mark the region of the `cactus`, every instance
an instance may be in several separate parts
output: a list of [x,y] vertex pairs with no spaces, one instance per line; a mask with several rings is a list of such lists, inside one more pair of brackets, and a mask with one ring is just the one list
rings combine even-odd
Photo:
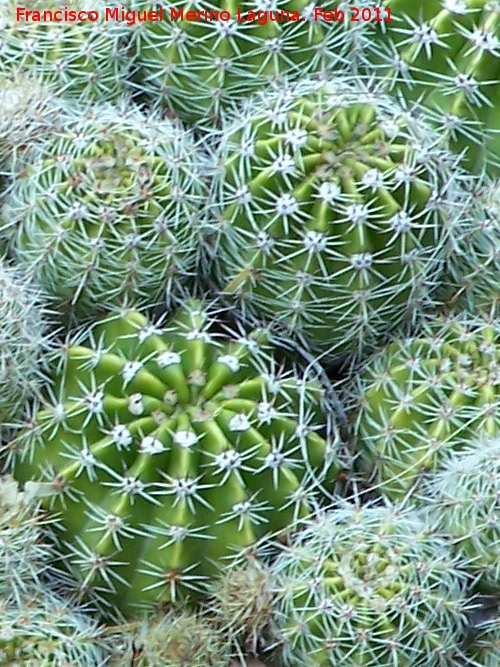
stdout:
[[113,632],[112,643],[119,646],[111,662],[109,667],[121,667],[132,663],[136,667],[232,667],[230,646],[208,618],[186,609],[171,609],[167,613],[138,622],[128,624],[122,627],[112,628]]
[[[126,80],[129,68],[129,60],[126,56],[126,29],[119,23],[105,20],[105,3],[100,0],[50,0],[32,0],[26,8],[10,0],[0,0],[0,74],[7,74],[23,72],[34,73],[47,83],[52,84],[66,96],[86,102],[92,100],[113,101],[126,94]],[[46,14],[47,21],[40,20],[46,11],[53,15],[59,11],[54,20],[50,20],[51,16]],[[93,21],[85,18],[93,11],[99,20]]]
[[500,667],[500,618],[496,617],[483,622],[478,625],[474,628],[474,635],[472,640],[466,648],[465,652],[465,663],[466,667]]
[[500,2],[496,0],[428,0],[424,3],[409,4],[406,0],[383,0],[382,5],[390,8],[393,21],[379,23],[379,38],[372,41],[378,55],[377,62],[385,62],[386,77],[406,98],[417,99],[436,111],[436,122],[450,136],[454,150],[465,153],[466,167],[480,174],[486,169],[493,175],[500,176]]
[[51,136],[5,198],[0,231],[17,263],[31,273],[61,307],[73,307],[79,316],[127,299],[137,304],[149,304],[163,298],[166,291],[170,294],[195,267],[201,213],[205,192],[202,173],[206,167],[204,156],[198,151],[190,134],[178,125],[152,116],[147,117],[134,108],[123,111],[109,105],[93,105],[83,114],[75,113],[65,130]]
[[38,594],[18,607],[5,600],[0,600],[0,665],[10,667],[105,667],[107,656],[101,646],[103,642],[101,628],[85,614],[83,610],[47,591],[40,590]]
[[461,172],[454,168],[454,160],[423,120],[410,115],[396,100],[372,91],[359,81],[351,82],[338,78],[326,83],[303,82],[285,91],[270,90],[255,98],[224,127],[219,152],[220,170],[214,180],[212,231],[218,229],[212,257],[225,295],[238,298],[247,317],[264,315],[287,326],[291,336],[304,340],[314,351],[327,354],[330,359],[362,353],[389,330],[407,319],[417,318],[444,269],[447,241],[458,232],[457,215],[467,218],[467,197]]
[[[326,23],[308,0],[261,0],[257,3],[244,0],[238,4],[228,0],[219,3],[176,0],[163,9],[163,21],[147,21],[136,26],[133,39],[138,69],[137,86],[140,91],[148,91],[156,98],[160,97],[186,120],[200,125],[218,123],[228,105],[245,100],[249,92],[258,91],[269,82],[323,71],[326,67],[338,69],[348,60],[352,68],[355,60],[362,59],[364,49],[356,40],[355,24],[344,21]],[[138,11],[157,10],[157,5],[148,1],[138,0],[131,5]],[[333,2],[324,2],[324,9],[333,9]],[[199,14],[200,18],[194,21],[187,17]],[[334,5],[339,9],[347,3],[341,2]]]
[[425,507],[433,526],[452,540],[455,550],[466,567],[479,578],[484,586],[496,592],[500,591],[500,564],[498,557],[500,542],[500,515],[496,499],[500,496],[500,437],[473,439],[459,451],[452,454],[443,469],[433,475],[423,489],[419,500]]
[[10,476],[2,476],[0,482],[0,597],[19,602],[41,586],[42,578],[50,570],[50,561],[54,559],[53,545],[48,534],[49,519],[40,509],[37,503],[31,498],[28,490],[21,492],[16,481]]
[[464,313],[447,317],[441,316],[427,323],[416,336],[395,340],[370,358],[346,390],[351,418],[353,446],[356,451],[358,468],[378,490],[392,499],[401,498],[411,491],[416,491],[428,475],[445,467],[448,459],[454,451],[461,451],[475,436],[500,436],[500,413],[498,401],[498,387],[500,348],[500,330],[496,322]]
[[54,382],[50,393],[18,439],[14,454],[15,475],[20,481],[37,480],[45,509],[59,516],[57,527],[67,562],[79,578],[80,592],[104,600],[101,613],[121,619],[138,609],[203,593],[203,580],[215,574],[224,560],[268,532],[285,528],[294,518],[307,515],[326,490],[333,489],[340,460],[340,441],[324,389],[312,372],[284,371],[271,352],[263,333],[247,336],[209,333],[211,322],[218,320],[211,307],[189,301],[165,329],[152,323],[136,311],[119,311],[64,345],[54,360]]
[[211,584],[209,588],[210,595],[208,609],[224,635],[235,645],[238,652],[248,652],[256,656],[269,636],[273,617],[276,593],[270,568],[254,557],[243,554],[224,566],[220,574]]
[[[499,315],[500,289],[500,182],[490,181],[482,179],[474,190],[475,212],[472,225],[468,233],[464,233],[463,237],[458,245],[450,254],[448,265],[448,274],[443,285],[443,302],[450,305],[455,310],[466,310],[475,316],[482,313],[493,319]],[[448,298],[444,295],[446,291]]]
[[45,358],[49,350],[51,336],[48,332],[49,313],[44,296],[35,284],[27,280],[23,272],[14,267],[9,267],[5,261],[0,260],[0,311],[1,317],[0,346],[0,431],[20,417],[25,410],[28,400],[38,391],[44,380],[44,370]]
[[24,165],[23,158],[25,153],[37,139],[44,136],[46,132],[58,129],[64,125],[66,115],[62,101],[58,99],[53,88],[42,83],[37,77],[23,74],[16,74],[11,76],[0,75],[0,177],[13,177]]
[[275,642],[284,667],[325,667],[371,665],[426,666],[445,667],[465,629],[468,604],[466,593],[467,580],[444,540],[437,537],[421,517],[413,511],[396,506],[357,505],[340,500],[338,507],[304,523],[288,547],[284,547],[271,566],[278,595],[275,625]]

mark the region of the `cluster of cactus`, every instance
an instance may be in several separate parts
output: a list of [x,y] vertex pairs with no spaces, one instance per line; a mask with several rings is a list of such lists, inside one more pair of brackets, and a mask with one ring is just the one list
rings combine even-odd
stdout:
[[[498,666],[498,617],[474,629],[482,596],[500,599],[500,428],[500,330],[497,321],[500,287],[500,5],[498,0],[429,0],[411,5],[400,0],[313,3],[297,0],[154,4],[149,0],[132,0],[120,6],[82,0],[34,2],[25,8],[0,0],[0,469],[11,476],[0,479],[0,665],[50,667],[231,667],[251,656],[274,660],[283,667],[390,666],[407,667]],[[94,12],[90,20],[68,18],[72,12]],[[63,20],[38,20],[36,12],[60,15]]]

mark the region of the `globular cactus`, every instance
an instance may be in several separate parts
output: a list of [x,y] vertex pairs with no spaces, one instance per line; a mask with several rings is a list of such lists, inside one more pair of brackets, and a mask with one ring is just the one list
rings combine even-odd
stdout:
[[500,437],[482,438],[472,440],[459,451],[452,454],[442,469],[433,475],[415,500],[421,504],[429,514],[429,519],[433,526],[452,541],[454,549],[467,569],[478,577],[484,587],[495,592],[500,592],[500,563],[498,557],[500,547],[500,513],[497,501],[500,495]]
[[496,321],[464,313],[429,321],[415,336],[397,339],[375,354],[366,363],[347,390],[352,429],[353,446],[357,456],[357,466],[367,482],[392,499],[403,497],[410,491],[416,491],[428,475],[445,467],[452,452],[461,450],[476,436],[496,436],[500,434],[499,384],[500,370],[500,329]]
[[235,664],[231,661],[232,654],[230,644],[217,629],[209,618],[198,613],[184,609],[172,609],[165,613],[120,627],[112,628],[111,645],[116,647],[108,667],[121,667],[132,664],[136,667],[230,667]]
[[219,153],[220,170],[214,180],[212,232],[217,231],[213,255],[223,293],[240,301],[247,316],[265,316],[286,326],[291,336],[304,339],[313,350],[325,353],[332,359],[362,353],[391,329],[407,319],[416,319],[443,272],[448,240],[460,232],[457,217],[467,218],[467,196],[462,175],[425,120],[408,113],[398,101],[370,89],[361,82],[335,78],[327,83],[303,82],[283,91],[271,89],[253,99],[222,129]]
[[66,561],[79,579],[80,591],[104,600],[103,615],[126,616],[139,608],[203,593],[203,580],[217,573],[223,560],[268,532],[286,528],[295,518],[307,515],[326,492],[333,489],[340,462],[341,445],[326,390],[312,371],[285,371],[274,357],[263,333],[251,336],[210,333],[210,325],[217,320],[210,307],[189,301],[166,327],[153,324],[136,311],[117,312],[63,346],[54,362],[54,385],[16,444],[15,475],[20,480],[38,482],[44,508],[58,516],[57,528]]
[[[341,69],[346,61],[352,68],[355,61],[362,59],[364,50],[356,38],[356,25],[347,21],[324,22],[322,15],[309,0],[244,0],[238,4],[228,0],[217,2],[182,1],[177,0],[163,7],[163,20],[138,23],[134,28],[133,42],[138,69],[137,88],[163,100],[189,122],[212,125],[218,121],[230,103],[243,101],[250,92],[258,91],[269,82],[281,82],[287,78],[321,72],[326,68]],[[130,5],[137,11],[158,11],[158,6],[148,0],[137,0]],[[345,8],[346,2],[323,2],[324,11]]]
[[386,78],[407,98],[421,101],[436,111],[436,122],[450,137],[454,151],[465,152],[466,167],[481,174],[485,169],[497,177],[500,173],[500,2],[496,0],[428,0],[424,3],[409,3],[404,0],[383,0],[382,7],[390,8],[393,21],[378,23],[379,39],[372,37],[372,44],[378,55],[377,62],[385,62]]
[[[126,26],[111,20],[106,20],[106,4],[100,0],[55,0],[47,1],[33,0],[25,7],[10,0],[0,0],[0,74],[33,73],[47,83],[55,85],[65,96],[85,102],[99,100],[113,101],[127,94],[126,81],[130,67],[126,44],[127,38]],[[48,20],[43,20],[44,12]]]
[[0,598],[0,665],[7,667],[103,667],[108,664],[103,633],[99,625],[87,615],[84,610],[48,591],[41,589],[38,593],[18,606]]
[[151,304],[172,292],[195,268],[202,211],[205,201],[204,172],[207,162],[188,131],[170,121],[144,115],[135,107],[124,111],[110,105],[93,105],[81,114],[75,112],[65,130],[53,134],[44,143],[6,197],[1,216],[1,234],[17,263],[31,273],[61,307],[74,307],[78,314],[85,314],[128,299],[137,304]]
[[15,267],[10,267],[4,260],[0,260],[0,318],[1,322],[0,337],[0,431],[20,417],[25,410],[27,402],[39,389],[44,381],[44,373],[45,359],[50,347],[51,335],[48,330],[50,317],[46,298],[35,282],[28,280],[22,271]]
[[341,501],[336,508],[306,522],[271,565],[275,585],[279,593],[275,623],[275,642],[280,663],[287,667],[355,667],[373,665],[423,666],[444,667],[450,665],[449,659],[465,631],[468,602],[466,591],[467,580],[444,540],[437,537],[427,523],[413,511],[395,506],[357,505]]

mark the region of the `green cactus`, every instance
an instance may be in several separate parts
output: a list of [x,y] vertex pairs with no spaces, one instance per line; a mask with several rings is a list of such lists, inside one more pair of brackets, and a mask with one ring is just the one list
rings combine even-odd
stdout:
[[136,311],[118,312],[63,346],[54,362],[54,385],[18,441],[14,475],[21,481],[38,480],[44,508],[61,516],[56,526],[69,564],[79,579],[81,591],[103,598],[102,614],[125,617],[138,608],[201,593],[203,579],[216,573],[224,559],[268,532],[285,528],[294,518],[307,515],[325,490],[334,488],[340,442],[323,386],[312,372],[284,371],[273,355],[263,333],[252,337],[210,334],[210,324],[218,320],[209,307],[189,301],[165,329],[151,323]]
[[436,134],[420,119],[407,112],[396,100],[372,90],[359,81],[335,78],[327,83],[304,82],[285,90],[269,90],[255,98],[222,129],[219,153],[220,170],[213,183],[213,260],[223,292],[238,299],[249,318],[265,316],[286,325],[291,336],[304,340],[314,350],[334,358],[362,353],[405,319],[416,319],[443,272],[448,240],[459,233],[467,216],[468,196],[461,172],[454,168],[455,159],[442,147]]
[[448,273],[442,287],[442,302],[454,310],[466,310],[473,315],[483,313],[492,318],[498,317],[500,310],[500,181],[489,181],[482,178],[473,192],[475,204],[474,209],[473,223],[468,233],[464,233],[463,237],[457,246],[450,253],[448,264]]
[[380,665],[448,667],[466,626],[466,611],[470,605],[466,593],[467,580],[444,540],[438,538],[417,513],[397,506],[356,505],[341,501],[336,509],[324,513],[300,526],[290,544],[283,548],[271,566],[278,597],[275,619],[275,643],[279,658],[285,667],[352,667]]
[[429,514],[429,520],[436,529],[451,539],[455,550],[466,568],[478,577],[487,589],[500,593],[500,563],[498,557],[500,545],[500,516],[497,500],[500,495],[500,437],[486,438],[473,439],[459,451],[452,454],[443,469],[434,474],[424,486],[416,502],[420,502]]
[[391,499],[403,497],[411,490],[415,491],[428,475],[444,468],[452,452],[461,450],[476,436],[500,436],[499,384],[500,330],[497,322],[463,313],[430,321],[413,337],[397,339],[372,356],[346,390],[351,418],[353,447],[356,451],[358,468],[364,475],[366,480]]
[[409,3],[405,0],[383,0],[382,6],[390,8],[393,21],[378,24],[379,39],[374,38],[372,44],[378,54],[377,62],[385,62],[386,78],[407,98],[422,101],[436,112],[436,121],[451,138],[453,148],[458,152],[464,151],[467,168],[481,174],[486,168],[492,175],[500,176],[500,3],[496,0],[427,0],[422,3]]
[[[9,75],[21,72],[34,73],[46,83],[53,84],[65,95],[85,102],[99,100],[113,101],[126,94],[126,81],[130,65],[126,49],[127,32],[125,26],[105,19],[105,3],[100,0],[42,0],[32,0],[26,7],[11,0],[0,0],[0,73]],[[53,14],[58,11],[55,20],[42,21],[44,12],[49,12]],[[88,20],[89,12],[94,12],[98,20]]]
[[66,129],[50,136],[6,196],[1,217],[0,231],[17,263],[31,273],[62,308],[74,307],[79,316],[127,299],[137,304],[150,304],[162,299],[167,290],[170,295],[195,267],[202,207],[205,203],[204,173],[208,162],[196,146],[190,133],[170,121],[143,115],[136,107],[123,111],[112,106],[100,104],[88,107],[83,114],[75,112]]
[[172,609],[163,615],[128,624],[122,627],[110,628],[113,632],[111,644],[119,647],[115,650],[109,667],[121,667],[132,664],[136,667],[232,667],[231,659],[232,655],[230,645],[206,616],[184,609]]
[[0,432],[22,415],[30,398],[38,391],[44,381],[44,367],[52,336],[48,330],[50,316],[45,296],[33,281],[29,281],[23,272],[16,267],[9,267],[6,261],[0,259],[0,316],[1,320],[0,343]]
[[[321,14],[315,14],[313,5],[307,0],[244,1],[223,0],[218,3],[176,0],[163,8],[163,21],[146,21],[135,26],[133,42],[138,69],[137,88],[165,101],[187,121],[200,124],[217,124],[230,103],[243,101],[249,93],[257,91],[271,81],[279,82],[287,78],[345,66],[343,60],[352,68],[357,60],[362,58],[365,50],[356,38],[359,31],[353,23],[343,21],[326,23]],[[130,5],[140,12],[156,10],[158,6],[148,0],[137,0]],[[324,10],[343,7],[347,2],[323,2]],[[192,14],[197,20],[189,19]]]
[[465,667],[500,667],[500,618],[495,617],[477,625],[474,629],[474,635],[472,640],[466,648],[464,663]]

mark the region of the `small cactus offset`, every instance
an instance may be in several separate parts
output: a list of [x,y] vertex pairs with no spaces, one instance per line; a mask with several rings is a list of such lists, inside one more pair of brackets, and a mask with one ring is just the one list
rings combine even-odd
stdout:
[[467,167],[478,174],[487,171],[496,176],[500,175],[500,2],[496,0],[425,0],[425,2],[409,3],[405,0],[383,0],[382,5],[390,8],[393,21],[378,24],[379,36],[372,44],[390,72],[389,79],[393,88],[407,98],[422,101],[436,113],[436,122],[450,137],[454,150],[464,153]]
[[101,628],[87,616],[84,610],[46,590],[42,590],[19,605],[14,605],[5,600],[0,599],[0,666],[11,667],[103,667],[108,664],[106,650],[102,648],[105,644]]
[[498,504],[500,493],[500,437],[482,438],[473,440],[462,449],[452,454],[443,468],[432,476],[424,487],[418,499],[429,514],[429,520],[440,533],[449,537],[465,568],[477,576],[486,589],[498,593],[500,592],[500,564],[498,556],[500,549],[500,510]]
[[[59,94],[85,102],[94,101],[113,101],[126,94],[126,80],[130,66],[126,51],[126,29],[118,23],[105,20],[105,3],[100,0],[31,0],[26,7],[12,0],[0,0],[0,74],[33,73],[45,82],[56,86]],[[44,12],[48,20],[43,20]]]
[[80,590],[104,599],[103,615],[126,616],[140,608],[201,594],[205,578],[215,575],[224,560],[269,532],[286,528],[295,518],[307,516],[326,490],[333,490],[339,466],[340,441],[324,388],[312,372],[285,371],[277,361],[263,333],[250,336],[211,333],[210,326],[218,320],[209,307],[190,300],[166,326],[155,325],[136,311],[117,312],[63,346],[54,361],[54,384],[18,441],[14,475],[20,480],[38,482],[44,508],[58,516],[57,528],[63,550],[79,581]]
[[[321,72],[328,66],[338,69],[343,66],[342,57],[353,66],[353,60],[362,56],[363,50],[356,42],[355,24],[343,21],[326,23],[309,0],[254,0],[207,2],[176,0],[163,7],[164,16],[162,21],[146,21],[135,26],[133,42],[138,69],[137,88],[163,100],[188,121],[204,125],[218,124],[225,109],[233,103],[245,100],[249,92],[259,91],[269,82],[281,82],[288,78]],[[131,5],[140,12],[158,10],[157,5],[147,0],[135,0]],[[347,3],[323,2],[325,11]]]
[[0,336],[0,432],[22,415],[28,401],[39,389],[44,381],[45,358],[49,350],[51,336],[48,332],[49,314],[45,297],[35,283],[28,280],[23,272],[16,267],[10,267],[4,260],[0,260],[0,319],[1,323]]
[[303,338],[314,351],[325,352],[330,359],[360,354],[404,320],[418,317],[424,303],[428,301],[443,271],[448,240],[458,232],[457,217],[467,218],[467,198],[456,162],[424,120],[408,112],[399,102],[360,83],[338,78],[325,83],[304,82],[285,90],[271,89],[254,98],[223,127],[219,152],[220,171],[214,180],[214,228],[219,228],[213,253],[224,295],[239,299],[246,315],[273,319],[285,325],[293,337]]
[[133,108],[123,112],[110,105],[90,106],[83,114],[75,112],[65,129],[48,138],[6,197],[1,216],[1,233],[17,263],[34,276],[62,307],[74,307],[78,313],[85,314],[128,299],[137,304],[150,304],[163,298],[166,290],[171,294],[195,267],[202,206],[205,202],[204,172],[206,160],[196,146],[190,133],[172,122],[145,115]]
[[429,526],[415,512],[395,506],[360,506],[341,501],[338,507],[306,522],[272,564],[274,582],[279,592],[275,625],[275,642],[279,658],[285,667],[358,667],[362,665],[448,667],[465,628],[468,604],[466,594],[467,579],[452,556],[445,541],[435,536]]
[[415,336],[395,340],[368,360],[348,389],[353,440],[358,469],[365,475],[367,482],[392,499],[401,498],[411,491],[416,491],[428,475],[445,467],[452,452],[461,450],[476,436],[500,436],[499,378],[500,374],[500,329],[496,321],[465,314],[437,318],[430,322]]
[[135,667],[231,667],[235,664],[231,660],[232,654],[230,645],[209,618],[199,613],[183,609],[172,609],[167,612],[151,618],[110,629],[112,633],[110,644],[116,647],[108,667],[122,667],[129,664]]

